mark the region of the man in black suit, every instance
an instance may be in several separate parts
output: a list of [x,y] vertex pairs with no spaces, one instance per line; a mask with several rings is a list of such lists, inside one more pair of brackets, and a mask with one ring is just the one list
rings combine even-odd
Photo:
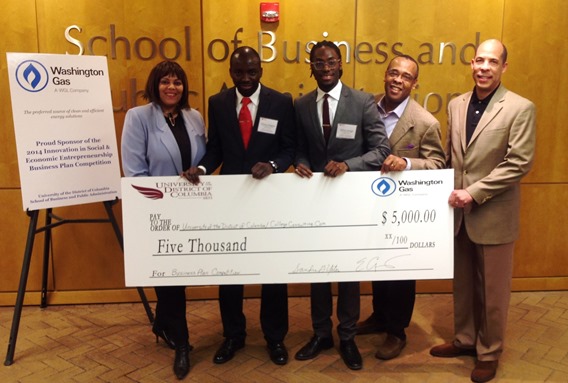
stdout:
[[[221,166],[220,174],[250,174],[257,179],[261,179],[273,173],[286,171],[293,161],[295,150],[295,125],[292,98],[260,84],[262,69],[259,55],[254,49],[245,46],[237,48],[231,55],[229,72],[235,86],[210,97],[208,109],[208,135],[207,150],[198,167],[191,167],[184,175],[193,183],[199,183],[199,175],[210,174]],[[283,342],[288,329],[287,284],[264,284],[261,290],[261,325],[267,344],[270,357],[275,364],[287,364],[288,354]],[[243,313],[243,285],[220,285],[219,290],[219,301],[225,340],[214,356],[213,363],[222,364],[232,359],[236,351],[244,347],[246,335],[246,319]]]
[[[321,172],[330,177],[337,177],[348,171],[378,171],[390,151],[387,135],[372,95],[348,87],[339,80],[342,74],[341,52],[333,42],[321,41],[313,47],[310,54],[311,71],[317,82],[317,89],[296,100],[295,107],[298,130],[298,142],[295,173],[303,177],[311,177],[312,172]],[[337,314],[339,321],[337,329],[340,341],[340,353],[345,363],[350,369],[357,370],[362,368],[362,359],[354,340],[360,308],[359,291],[359,282],[338,282]],[[310,341],[295,354],[297,360],[312,359],[323,350],[333,347],[332,326],[332,300],[331,283],[312,283],[311,288],[311,313],[314,335]]]

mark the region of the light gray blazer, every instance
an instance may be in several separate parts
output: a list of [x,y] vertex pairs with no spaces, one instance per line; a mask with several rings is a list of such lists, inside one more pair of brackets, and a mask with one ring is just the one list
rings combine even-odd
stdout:
[[[178,175],[187,169],[182,169],[182,160],[178,145],[164,117],[159,105],[151,103],[146,105],[133,108],[128,111],[125,118],[121,142],[122,164],[124,175],[128,177],[139,176],[167,176]],[[182,114],[185,126],[188,133],[191,145],[191,165],[196,167],[205,153],[205,131],[203,118],[200,113],[193,109],[183,109]]]

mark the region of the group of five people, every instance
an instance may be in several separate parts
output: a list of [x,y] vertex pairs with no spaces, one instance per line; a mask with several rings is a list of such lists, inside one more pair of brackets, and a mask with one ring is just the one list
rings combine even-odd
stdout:
[[[518,234],[519,181],[531,168],[535,137],[534,104],[507,90],[501,83],[501,74],[508,68],[506,47],[499,40],[489,40],[480,44],[471,63],[475,88],[449,103],[449,120],[446,150],[442,147],[439,121],[409,96],[418,82],[419,64],[409,55],[397,56],[390,61],[384,76],[384,96],[377,101],[372,95],[349,87],[340,80],[343,71],[341,52],[335,44],[325,40],[313,45],[310,54],[310,69],[318,88],[295,100],[260,83],[263,71],[258,53],[251,47],[239,47],[231,55],[229,72],[234,86],[209,98],[207,141],[203,119],[197,111],[189,108],[187,76],[179,64],[169,61],[161,62],[151,70],[144,93],[149,104],[130,109],[126,115],[122,137],[122,163],[125,176],[183,176],[193,183],[200,183],[199,176],[211,174],[220,167],[220,174],[249,174],[258,180],[292,167],[299,177],[310,178],[315,171],[334,178],[348,171],[392,171],[455,168],[455,188],[448,200],[456,215],[454,302],[455,312],[455,339],[450,343],[434,347],[430,354],[440,357],[470,355],[478,358],[470,379],[476,382],[490,381],[495,375],[503,344],[512,275],[513,244]],[[338,282],[337,306],[339,352],[347,367],[354,370],[362,369],[362,359],[354,339],[357,334],[385,332],[384,342],[377,347],[376,357],[385,360],[397,357],[406,345],[405,328],[409,326],[414,306],[416,281],[373,281],[373,314],[358,324],[360,308],[359,282]],[[173,370],[177,378],[182,379],[188,374],[190,345],[186,319],[185,286],[156,287],[157,303],[153,333],[175,351]],[[265,283],[262,287],[260,321],[270,359],[279,366],[287,363],[289,354],[283,341],[288,331],[287,285]],[[243,312],[243,285],[221,285],[218,290],[224,340],[212,359],[217,364],[228,362],[246,344],[246,318]],[[331,317],[333,306],[331,283],[311,283],[311,313],[313,336],[295,355],[296,360],[307,360],[334,346]]]

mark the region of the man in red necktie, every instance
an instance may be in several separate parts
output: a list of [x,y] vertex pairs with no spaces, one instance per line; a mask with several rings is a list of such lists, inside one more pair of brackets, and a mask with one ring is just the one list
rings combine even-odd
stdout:
[[[220,174],[250,174],[257,179],[262,179],[273,173],[285,172],[292,162],[295,154],[295,131],[294,112],[292,98],[260,84],[262,73],[261,61],[257,52],[249,47],[238,47],[231,56],[229,73],[235,86],[213,96],[209,99],[208,114],[208,134],[207,151],[198,167],[192,167],[184,174],[192,183],[199,183],[199,175],[211,174],[221,165]],[[267,343],[269,356],[274,363],[280,365],[287,364],[288,354],[283,342],[288,329],[287,284],[268,284],[262,286],[260,323]],[[216,353],[213,359],[214,363],[221,364],[232,359],[236,351],[244,347],[246,335],[246,319],[243,313],[243,285],[221,285],[219,289],[219,301],[225,340]]]
[[241,103],[241,107],[239,113],[239,124],[241,131],[243,142],[245,149],[247,149],[250,138],[252,131],[252,126],[253,126],[251,113],[248,105],[253,101],[248,97],[243,97]]

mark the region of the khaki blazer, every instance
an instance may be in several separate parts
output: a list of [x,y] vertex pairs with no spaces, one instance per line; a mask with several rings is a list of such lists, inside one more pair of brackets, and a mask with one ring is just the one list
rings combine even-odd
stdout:
[[412,170],[422,170],[441,169],[446,167],[444,150],[442,146],[441,139],[440,123],[436,118],[411,98],[403,113],[391,134],[389,140],[392,154],[400,157],[404,157],[410,160]]
[[452,100],[448,107],[448,129],[446,151],[448,165],[454,169],[455,189],[467,189],[475,201],[465,209],[455,209],[455,218],[454,223],[456,236],[463,221],[470,239],[478,244],[489,245],[510,243],[517,240],[519,229],[520,187],[521,178],[527,174],[532,167],[534,154],[536,130],[535,122],[536,116],[535,106],[532,102],[508,90],[501,84],[487,106],[468,145],[466,145],[466,126],[467,110],[473,92],[466,93]]

